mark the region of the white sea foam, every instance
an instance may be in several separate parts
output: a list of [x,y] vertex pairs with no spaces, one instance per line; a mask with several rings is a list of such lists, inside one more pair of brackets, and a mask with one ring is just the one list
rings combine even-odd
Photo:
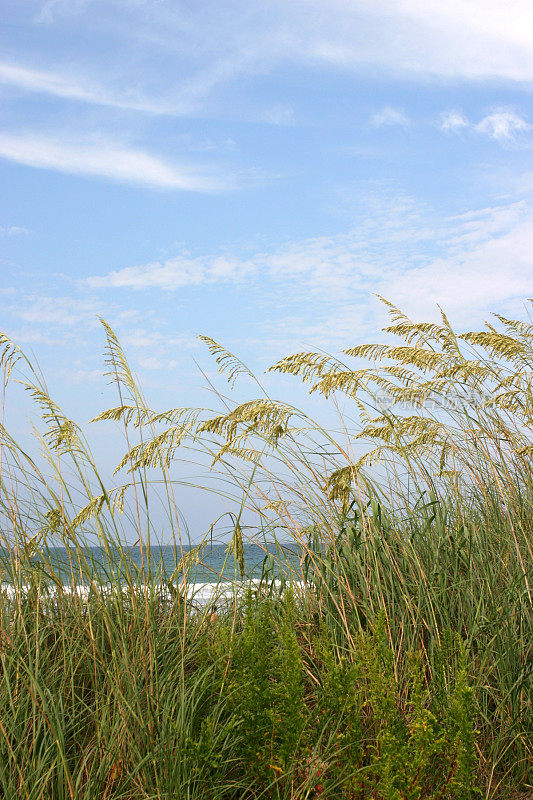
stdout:
[[[248,590],[256,590],[261,583],[257,579],[243,582],[197,583],[179,584],[175,588],[193,604],[201,606],[212,605],[226,605],[244,596]],[[54,586],[43,586],[39,588],[39,593],[43,600],[54,600],[60,594],[64,596],[77,596],[85,603],[91,595],[97,595],[110,597],[117,594],[117,587],[112,585],[89,586],[85,585],[63,585],[60,591]],[[171,600],[174,593],[167,584],[155,584],[149,587],[142,585],[132,588],[141,594],[149,589],[151,593],[156,594],[163,599]],[[25,597],[32,589],[28,585],[17,588],[10,584],[1,584],[0,593],[13,601],[18,596]],[[124,584],[121,588],[124,597],[131,595],[132,587]],[[277,580],[272,583],[277,592],[281,592],[283,588],[281,581]],[[296,583],[292,586],[297,590],[301,584]]]

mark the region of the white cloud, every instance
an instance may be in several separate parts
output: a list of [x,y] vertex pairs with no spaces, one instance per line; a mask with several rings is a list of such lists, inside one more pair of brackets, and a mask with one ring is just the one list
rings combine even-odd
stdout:
[[78,367],[77,367],[62,371],[62,375],[65,381],[69,384],[77,385],[96,384],[101,384],[105,383],[105,379],[100,368],[91,369]]
[[156,371],[164,369],[164,370],[175,369],[179,366],[179,362],[175,359],[161,358],[151,355],[137,357],[137,361],[140,367],[147,370],[152,370]]
[[80,12],[86,6],[92,2],[92,0],[46,0],[37,14],[35,18],[36,22],[48,23],[53,22],[55,16],[61,13],[75,14]]
[[51,138],[34,134],[7,133],[0,133],[0,156],[12,161],[34,167],[49,169],[72,174],[97,176],[120,182],[156,188],[204,192],[209,192],[232,188],[233,182],[229,178],[166,162],[160,158],[144,151],[102,139],[86,142],[73,141],[66,138]]
[[470,127],[470,123],[462,113],[462,112],[455,110],[450,110],[442,113],[439,126],[442,131],[447,132],[457,132],[467,127]]
[[266,122],[268,124],[283,126],[294,124],[294,109],[289,106],[280,104],[267,109],[260,113],[259,117],[260,121]]
[[529,130],[531,126],[519,115],[512,111],[502,109],[493,112],[484,117],[476,126],[476,130],[481,133],[486,134],[500,143],[512,141],[519,133]]
[[114,92],[110,89],[83,78],[58,73],[53,71],[37,70],[6,62],[0,62],[0,83],[27,91],[41,93],[65,99],[100,105],[120,109],[133,110],[157,114],[173,114],[186,112],[190,107],[190,103],[168,105],[164,101],[158,102],[151,101],[134,90]]
[[481,134],[486,135],[503,145],[517,141],[519,134],[524,133],[532,127],[525,119],[512,110],[508,109],[495,109],[485,116],[476,124],[471,122],[459,111],[455,110],[443,112],[440,117],[439,128],[446,133],[456,133],[466,129],[469,129]]
[[0,236],[11,236],[28,235],[34,232],[29,229],[24,227],[16,226],[0,226]]
[[460,226],[449,252],[418,267],[411,268],[406,274],[392,277],[386,288],[391,299],[409,312],[417,316],[434,315],[437,302],[463,322],[472,324],[490,309],[501,310],[510,306],[516,311],[523,300],[530,294],[533,277],[533,263],[531,259],[533,248],[533,215],[531,207],[517,206],[511,216],[508,208],[492,209],[480,213],[474,218],[466,236]]
[[[340,69],[381,71],[395,77],[480,80],[499,79],[531,83],[533,79],[533,4],[528,0],[449,0],[445,4],[438,0],[332,0],[270,0],[254,4],[241,0],[226,3],[104,2],[100,25],[105,29],[105,46],[100,53],[93,38],[99,18],[87,0],[52,0],[44,5],[39,19],[55,23],[66,13],[76,42],[79,30],[85,34],[79,40],[79,61],[56,46],[53,51],[56,66],[50,65],[41,52],[38,67],[6,62],[3,66],[3,81],[24,90],[106,106],[156,113],[194,113],[208,101],[228,113],[226,98],[214,97],[214,90],[244,75],[263,75],[285,65],[326,63]],[[291,108],[280,107],[258,112],[259,117],[281,125],[291,121]],[[90,31],[91,50],[87,52],[85,30]]]
[[[173,292],[185,287],[196,291],[193,302],[198,303],[198,320],[209,334],[210,317],[201,295],[205,286],[237,285],[245,313],[239,327],[247,341],[259,336],[261,350],[279,353],[295,348],[317,345],[330,349],[374,335],[384,314],[373,295],[380,293],[417,319],[438,317],[437,303],[445,309],[454,325],[478,325],[491,310],[520,315],[524,298],[530,296],[533,277],[533,204],[526,200],[476,209],[442,219],[431,209],[408,198],[365,197],[364,212],[351,230],[343,234],[305,239],[243,257],[210,255],[200,258],[185,256],[114,271],[87,279],[90,296],[9,296],[11,315],[26,325],[24,339],[38,341],[32,331],[48,337],[61,331],[77,341],[99,326],[94,315],[99,311],[112,323],[127,350],[133,352],[137,364],[147,370],[164,369],[167,361],[178,361],[197,344],[190,333],[160,327],[161,321],[154,310],[149,319],[122,307],[124,289]],[[111,290],[104,297],[96,292],[101,289]],[[246,308],[258,308],[250,318]]]
[[245,261],[218,256],[203,258],[191,258],[184,256],[180,256],[161,262],[155,262],[143,265],[134,266],[111,272],[103,276],[92,276],[87,279],[87,284],[92,288],[162,289],[168,291],[174,291],[181,288],[211,283],[241,280],[254,269],[254,265]]
[[[190,352],[198,347],[198,340],[194,334],[157,329],[158,322],[155,313],[124,308],[115,302],[107,302],[94,296],[38,294],[26,294],[13,288],[8,292],[0,289],[0,294],[5,293],[11,302],[4,309],[17,322],[9,332],[14,341],[23,344],[34,344],[38,343],[61,346],[67,342],[76,343],[78,348],[94,339],[95,330],[103,332],[98,317],[103,316],[116,332],[123,347],[135,357],[137,364],[146,369],[175,368],[178,363],[178,357]],[[152,327],[142,327],[141,320],[147,325]]]
[[12,340],[19,345],[31,345],[35,344],[56,345],[60,346],[65,344],[65,337],[57,334],[51,335],[48,330],[43,330],[42,327],[36,327],[30,324],[20,328],[15,327],[10,328],[9,335]]
[[151,350],[163,347],[167,348],[184,349],[193,349],[197,347],[198,343],[195,337],[186,334],[172,335],[151,329],[149,330],[137,327],[133,330],[127,330],[121,334],[121,341],[124,346],[140,349],[149,349]]
[[[456,322],[474,324],[491,308],[516,310],[522,300],[530,294],[533,277],[533,207],[525,201],[475,210],[439,221],[431,210],[405,198],[395,200],[368,200],[366,215],[351,232],[341,235],[304,240],[242,259],[211,256],[200,259],[177,258],[165,262],[127,268],[89,279],[90,287],[176,290],[182,287],[245,280],[247,294],[257,289],[258,297],[268,297],[277,311],[282,338],[288,336],[299,341],[340,343],[375,327],[377,311],[372,296],[381,293],[417,318],[437,315],[437,304],[441,304]],[[270,340],[277,325],[268,322]]]
[[96,316],[99,309],[93,300],[86,299],[82,300],[67,296],[21,296],[10,309],[15,316],[30,324],[43,325],[64,328],[72,327],[80,324],[85,325],[90,324],[94,327],[97,323]]
[[284,9],[288,42],[300,57],[328,62],[340,67],[355,69],[378,67],[391,72],[396,76],[431,76],[450,79],[465,78],[474,80],[496,78],[531,82],[533,78],[533,51],[531,35],[533,28],[533,7],[529,0],[468,0],[450,0],[446,4],[436,0],[399,0],[393,3],[388,0],[337,0],[287,3],[280,0],[276,5]]
[[400,126],[406,127],[410,124],[410,120],[403,110],[390,107],[386,107],[381,110],[372,116],[370,121],[372,126],[376,127],[391,126],[399,125]]

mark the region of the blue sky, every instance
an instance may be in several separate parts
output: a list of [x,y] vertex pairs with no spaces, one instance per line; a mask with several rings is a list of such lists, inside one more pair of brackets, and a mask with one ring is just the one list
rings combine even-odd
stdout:
[[210,365],[195,336],[202,332],[224,343],[259,371],[290,351],[317,346],[330,351],[376,337],[384,315],[374,293],[381,293],[417,318],[434,317],[439,302],[458,326],[475,326],[493,310],[519,315],[533,288],[533,105],[533,5],[527,0],[267,0],[263,2],[187,0],[4,0],[0,67],[2,203],[0,281],[0,328],[37,355],[53,393],[75,419],[86,421],[111,400],[101,377],[103,336],[95,315],[102,314],[118,332],[154,406],[202,403],[201,379],[195,362]]

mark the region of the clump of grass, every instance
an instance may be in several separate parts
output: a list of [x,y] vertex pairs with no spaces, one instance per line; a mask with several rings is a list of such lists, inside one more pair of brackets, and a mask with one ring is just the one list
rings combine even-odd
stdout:
[[[532,534],[533,510],[533,325],[499,316],[482,331],[455,334],[444,315],[440,324],[414,322],[388,303],[391,319],[386,335],[400,337],[401,343],[361,345],[347,349],[341,359],[308,352],[286,357],[272,369],[299,377],[327,399],[343,392],[360,415],[360,427],[334,435],[296,408],[264,396],[224,409],[151,409],[137,384],[116,335],[105,322],[107,373],[116,385],[119,403],[96,418],[123,427],[128,445],[112,487],[103,480],[83,432],[50,398],[38,370],[6,336],[0,338],[5,391],[10,380],[21,381],[41,412],[40,459],[31,455],[1,427],[0,483],[1,553],[4,587],[0,599],[0,792],[7,798],[335,798],[401,800],[525,796],[532,790],[533,672]],[[231,524],[227,559],[235,562],[235,578],[246,575],[245,540],[295,543],[300,559],[299,568],[266,549],[263,576],[255,592],[217,611],[193,604],[188,588],[202,559],[202,545],[189,552],[176,498],[172,465],[183,453],[189,462],[213,463],[204,487],[223,498]],[[168,521],[165,539],[174,543],[175,563],[167,575],[152,556],[154,481]],[[231,384],[249,369],[213,340],[204,340]],[[142,552],[139,565],[124,542],[133,530]],[[97,543],[106,559],[95,562],[87,545]],[[55,544],[65,546],[65,563],[58,569]]]
[[277,601],[248,597],[242,607],[206,624],[198,614],[189,616],[182,630],[180,611],[172,601],[164,608],[147,590],[130,602],[94,596],[82,607],[60,594],[44,608],[39,594],[31,592],[22,605],[3,609],[2,628],[4,635],[0,689],[2,705],[0,751],[0,785],[4,797],[120,797],[129,798],[346,797],[420,798],[469,796],[473,772],[473,716],[462,654],[458,669],[447,664],[447,681],[439,684],[439,692],[427,689],[421,657],[412,661],[406,686],[395,676],[383,616],[377,621],[375,632],[359,635],[348,664],[339,654],[328,629],[314,630],[303,600],[296,605],[290,594]]

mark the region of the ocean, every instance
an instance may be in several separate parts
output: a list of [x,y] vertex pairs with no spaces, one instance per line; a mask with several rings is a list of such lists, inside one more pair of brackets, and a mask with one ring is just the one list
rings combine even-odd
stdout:
[[[69,550],[65,547],[48,547],[45,553],[34,555],[18,574],[24,592],[35,584],[44,595],[55,596],[60,585],[66,594],[75,593],[85,599],[96,585],[101,592],[115,591],[121,584],[124,590],[133,584],[140,587],[149,584],[161,595],[170,597],[173,591],[169,584],[183,588],[183,570],[180,566],[180,558],[189,556],[192,562],[187,574],[186,587],[187,596],[201,606],[213,603],[225,603],[251,585],[257,585],[261,579],[267,579],[269,584],[282,590],[286,582],[298,583],[301,575],[300,568],[301,550],[294,544],[270,544],[262,546],[245,542],[243,550],[244,570],[243,574],[227,544],[207,544],[196,559],[195,546],[184,546],[182,551],[173,545],[135,546],[109,549],[99,546]],[[12,553],[2,550],[0,554],[0,561],[4,561],[1,588],[7,597],[14,597]]]
[[[171,581],[176,582],[183,576],[183,569],[180,565],[181,555],[190,559],[188,581],[192,583],[205,583],[232,582],[236,580],[256,580],[262,577],[282,578],[291,574],[299,565],[301,550],[293,543],[280,544],[270,543],[263,545],[244,543],[243,552],[244,571],[243,576],[233,554],[226,544],[207,543],[198,554],[194,545],[184,545],[182,550],[175,545],[128,546],[108,548],[97,546],[69,550],[65,547],[49,547],[43,552],[33,556],[30,562],[36,573],[41,572],[43,576],[65,585],[79,584],[83,585],[95,580],[99,583],[109,583],[127,579],[134,582],[158,581],[162,583]],[[9,583],[10,570],[4,569],[3,583]],[[9,554],[4,550],[0,560],[9,559]]]

